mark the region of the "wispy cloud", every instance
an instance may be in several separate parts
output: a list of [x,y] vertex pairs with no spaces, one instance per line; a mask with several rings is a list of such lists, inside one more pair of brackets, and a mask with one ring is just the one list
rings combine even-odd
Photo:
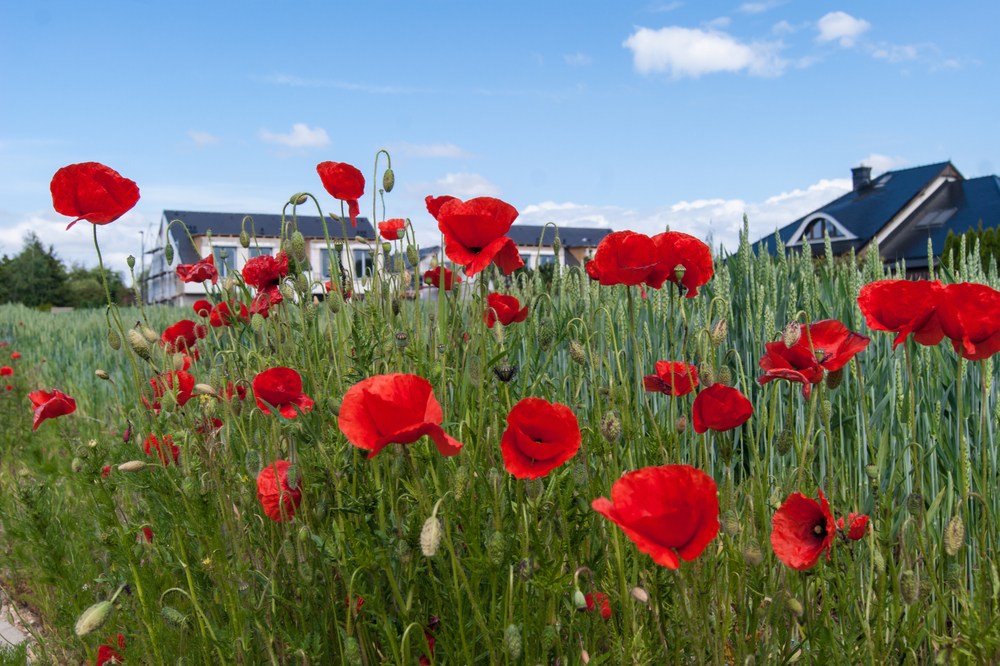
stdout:
[[420,182],[407,185],[407,190],[422,198],[426,195],[440,196],[445,195],[455,196],[462,199],[472,198],[482,196],[499,197],[502,193],[502,188],[477,173],[460,172],[458,173],[449,173],[433,182]]
[[739,7],[739,11],[751,14],[761,13],[782,4],[781,0],[769,0],[761,2],[745,2]]
[[831,41],[838,40],[841,47],[848,48],[852,47],[860,35],[871,28],[871,24],[866,20],[855,18],[842,11],[835,11],[825,15],[815,24],[819,32],[816,38],[817,43],[826,43]]
[[291,148],[316,148],[325,146],[330,144],[330,140],[325,130],[321,128],[310,129],[306,123],[296,123],[289,134],[272,133],[264,127],[258,133],[260,139],[265,143],[282,145]]
[[656,30],[640,27],[624,41],[623,47],[632,50],[635,70],[643,74],[668,72],[676,79],[684,77],[698,78],[705,74],[720,72],[738,72],[744,70],[754,76],[779,76],[789,63],[777,55],[784,45],[779,41],[745,43],[722,31],[694,29],[673,26]]
[[322,88],[326,87],[361,92],[366,92],[376,94],[403,94],[426,93],[435,92],[430,89],[405,86],[381,85],[365,84],[334,80],[312,79],[284,74],[274,74],[258,78],[263,82],[278,85],[284,85],[294,87],[311,87]]
[[792,24],[786,20],[782,20],[772,27],[772,34],[779,35],[791,34],[796,32],[811,25],[808,21],[804,22],[801,24]]
[[590,57],[582,53],[577,53],[572,55],[564,55],[565,62],[570,65],[587,65],[591,64],[592,60]]
[[195,144],[199,146],[204,146],[218,144],[220,139],[205,131],[189,130],[188,135]]
[[405,156],[421,158],[449,158],[466,159],[474,157],[471,153],[451,143],[425,144],[414,144],[406,142],[400,142],[389,147],[392,152],[397,152]]
[[728,27],[731,22],[730,17],[726,16],[722,16],[717,18],[710,21],[707,21],[704,25],[709,28],[716,29]]
[[875,174],[881,173],[902,167],[910,164],[910,160],[900,156],[894,157],[875,153],[871,153],[869,156],[859,161],[857,166],[870,166]]

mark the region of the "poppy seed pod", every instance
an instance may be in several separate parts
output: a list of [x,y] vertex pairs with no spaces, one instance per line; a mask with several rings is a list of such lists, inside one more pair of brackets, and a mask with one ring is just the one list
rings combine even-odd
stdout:
[[955,515],[948,523],[945,529],[943,540],[945,550],[949,556],[954,556],[957,554],[964,544],[965,534],[965,528],[963,520],[959,515]]
[[711,327],[709,332],[713,347],[718,347],[722,345],[728,333],[728,324],[726,319],[720,319]]
[[172,244],[168,241],[165,247],[164,252],[165,256],[168,266],[172,264],[174,254],[174,250]]
[[785,606],[790,613],[797,618],[801,618],[804,613],[804,608],[801,602],[791,596],[786,594]]
[[107,340],[109,345],[112,349],[116,351],[120,350],[122,341],[118,333],[114,330],[109,328],[107,334]]
[[110,377],[108,373],[103,370],[99,369],[95,371],[95,375],[102,380],[109,381]]
[[493,367],[493,373],[498,380],[506,384],[513,380],[516,375],[518,370],[518,366],[504,362]]
[[251,242],[250,235],[244,229],[240,234],[239,239],[240,245],[245,249],[249,248]]
[[135,262],[135,258],[133,255],[129,255],[126,260],[128,265],[130,269],[134,269]]
[[918,575],[912,570],[906,570],[900,575],[899,584],[900,597],[905,604],[909,606],[914,604],[919,599],[920,585],[920,581]]
[[615,444],[620,439],[622,432],[621,422],[616,412],[612,411],[608,411],[604,415],[601,420],[599,429],[606,442],[610,444]]
[[584,347],[576,340],[570,340],[569,345],[569,355],[572,361],[578,365],[582,366],[586,364],[586,355]]
[[383,176],[383,185],[382,189],[387,193],[391,192],[394,186],[394,174],[391,168],[387,168]]
[[783,457],[789,453],[794,443],[794,435],[792,431],[785,428],[784,430],[780,431],[776,439],[775,446],[778,455]]
[[733,384],[733,378],[731,370],[729,367],[724,365],[719,368],[716,379],[716,382],[724,385],[731,388]]
[[382,244],[382,248],[383,252],[387,253],[391,251],[391,243],[387,242],[383,242]]
[[744,546],[742,552],[746,564],[752,567],[757,567],[763,562],[763,554],[759,543],[756,538],[750,538]]
[[122,472],[131,472],[136,473],[144,470],[147,466],[145,462],[138,460],[134,460],[119,465],[118,470]]
[[75,626],[74,630],[77,636],[82,637],[88,635],[101,628],[107,619],[113,607],[111,601],[102,601],[87,608],[79,617]]
[[499,568],[504,564],[506,551],[506,542],[501,531],[495,531],[491,536],[487,545],[488,556],[491,563],[495,568]]
[[420,534],[420,545],[422,553],[427,557],[433,557],[439,548],[442,536],[442,528],[439,520],[434,514],[425,521]]
[[674,274],[678,283],[682,284],[684,276],[686,273],[686,267],[682,264],[677,264],[674,269]]
[[395,335],[396,346],[398,350],[403,351],[408,345],[408,334],[404,331],[398,331]]
[[827,373],[826,380],[826,385],[828,389],[833,390],[839,388],[843,381],[845,373],[844,367]]
[[522,650],[522,642],[521,629],[516,625],[512,624],[507,626],[505,633],[505,645],[512,660],[515,661],[520,658]]
[[675,426],[675,431],[679,434],[683,434],[686,430],[688,423],[686,416],[682,416],[677,419]]
[[730,537],[734,537],[739,533],[740,529],[739,521],[736,512],[730,509],[723,513],[720,520],[723,531]]
[[699,383],[706,387],[709,387],[715,384],[715,374],[711,365],[707,362],[702,362],[698,367],[698,377]]
[[869,479],[875,480],[878,476],[878,467],[874,464],[870,463],[865,466],[865,472]]
[[782,340],[786,348],[792,348],[798,343],[801,337],[801,332],[802,326],[796,321],[790,321],[784,328],[782,332]]

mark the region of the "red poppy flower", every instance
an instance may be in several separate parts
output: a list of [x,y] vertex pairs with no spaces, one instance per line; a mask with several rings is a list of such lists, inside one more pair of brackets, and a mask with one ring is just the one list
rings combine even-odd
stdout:
[[983,360],[1000,351],[1000,292],[985,285],[969,283],[960,283],[945,286],[942,291],[941,303],[938,314],[944,334],[951,339],[953,347],[964,359],[971,361]]
[[193,309],[198,316],[203,317],[208,317],[212,309],[211,303],[207,300],[202,299],[197,301],[193,305]]
[[[362,606],[364,605],[365,601],[362,597],[358,596],[356,598],[356,614],[360,614]],[[350,596],[348,595],[345,601],[345,605],[348,610],[350,610]]]
[[[709,246],[695,237],[679,232],[671,231],[655,235],[652,239],[656,247],[656,259],[660,265],[655,273],[651,274],[647,284],[656,288],[662,286],[664,279],[681,285],[687,289],[686,297],[690,298],[698,295],[698,288],[710,281],[714,273],[713,259]],[[677,266],[684,266],[683,277],[679,280],[677,276]]]
[[870,329],[898,333],[893,343],[894,350],[912,332],[915,341],[923,345],[936,346],[944,337],[937,311],[944,292],[940,281],[881,280],[862,286],[857,301]]
[[55,388],[51,393],[41,390],[31,392],[27,395],[34,409],[33,426],[33,431],[37,429],[43,421],[72,413],[76,410],[76,404],[74,399]]
[[430,382],[416,375],[392,373],[370,377],[352,386],[343,397],[338,421],[339,427],[350,443],[359,448],[370,451],[368,459],[373,457],[390,444],[412,444],[425,434],[432,439],[442,456],[456,455],[464,445],[445,433],[440,424],[443,420],[443,412],[433,393]]
[[626,474],[613,483],[612,502],[602,497],[591,502],[593,509],[618,525],[643,553],[649,554],[657,564],[673,569],[679,568],[679,557],[687,561],[697,558],[719,532],[717,487],[714,480],[703,472],[687,465],[669,465],[660,467],[648,467]]
[[182,320],[162,331],[161,338],[165,346],[168,353],[174,353],[189,350],[195,345],[198,338],[195,322],[188,320]]
[[[153,455],[153,450],[155,450],[157,456],[164,466],[169,466],[170,458],[173,457],[174,464],[178,464],[179,448],[173,442],[171,435],[165,435],[163,441],[163,447],[161,450],[161,445],[158,439],[154,433],[150,433],[145,440],[143,446],[144,452],[148,455]],[[169,458],[166,450],[169,446],[170,452]]]
[[147,397],[143,396],[144,403],[158,414],[161,407],[160,400],[168,390],[175,394],[178,406],[183,406],[192,398],[195,381],[194,376],[183,370],[164,373],[150,380],[153,390],[154,401],[150,403]]
[[53,177],[50,186],[54,209],[60,214],[76,218],[67,226],[67,230],[82,218],[96,225],[104,225],[116,220],[135,206],[139,199],[139,190],[135,182],[121,176],[117,171],[97,162],[85,162],[60,168]]
[[[424,633],[431,657],[433,657],[435,644],[435,638],[433,632],[435,632],[437,626],[440,621],[437,616],[431,616]],[[430,666],[431,662],[426,655],[421,654],[419,661],[420,666]]]
[[[224,326],[230,326],[234,323],[241,321],[247,324],[249,314],[246,305],[237,300],[233,300],[227,303],[220,303],[211,309],[210,318],[210,325],[217,328]],[[236,309],[240,311],[236,315]]]
[[325,289],[327,293],[334,291],[339,294],[340,294],[343,299],[347,301],[351,300],[352,294],[352,288],[347,288],[346,292],[342,292],[339,284],[334,284],[329,280],[324,283]]
[[117,641],[117,650],[124,650],[125,644],[125,640],[123,634],[118,634],[116,639],[109,639],[107,644],[103,644],[98,647],[97,661],[96,666],[102,666],[105,664],[124,664],[125,662],[122,656],[116,650],[114,646]]
[[243,268],[242,273],[245,283],[257,289],[258,293],[251,305],[251,313],[261,313],[266,318],[270,307],[283,301],[279,286],[282,279],[289,274],[288,257],[284,252],[279,252],[277,256],[263,255],[249,259]]
[[596,604],[600,603],[601,609],[601,615],[604,620],[609,620],[612,616],[612,611],[607,597],[604,593],[597,591],[585,594],[585,599],[588,611],[592,611],[596,608]]
[[653,286],[659,287],[665,278],[665,271],[658,271],[657,250],[655,243],[650,237],[630,231],[621,231],[609,234],[599,244],[593,260],[587,263],[586,268],[589,276],[605,286],[622,285],[635,286],[653,276],[663,273],[658,284],[649,283]]
[[699,383],[697,376],[697,367],[692,365],[681,362],[657,361],[655,366],[656,375],[644,376],[644,387],[646,391],[663,393],[670,396],[679,397],[690,393]]
[[247,393],[247,388],[242,384],[235,384],[231,381],[228,381],[226,389],[226,397],[227,401],[231,402],[235,391],[236,397],[241,401],[245,400]]
[[146,543],[152,543],[153,537],[153,533],[150,527],[146,527],[141,528],[140,537],[144,539]]
[[18,352],[12,352],[10,356],[12,360],[17,360],[21,358],[21,354]]
[[6,390],[8,391],[12,391],[13,389],[12,385],[6,385]]
[[0,376],[9,376],[13,375],[13,368],[9,366],[0,367]]
[[803,348],[808,352],[815,352],[816,358],[822,357],[818,364],[826,370],[832,372],[840,369],[850,361],[854,355],[866,348],[871,341],[868,337],[851,331],[841,322],[832,319],[818,321],[809,326],[802,324],[800,338],[796,346]]
[[214,263],[214,254],[210,255],[194,264],[178,264],[175,269],[177,275],[184,283],[201,283],[207,280],[211,280],[214,286],[218,281],[218,273]]
[[0,342],[0,348],[4,348],[8,347],[8,343],[4,342]]
[[196,432],[203,435],[206,435],[214,431],[220,430],[224,424],[221,419],[205,417],[197,421],[196,426]]
[[302,382],[300,374],[291,368],[283,367],[275,367],[260,373],[253,379],[252,385],[257,405],[263,412],[270,413],[268,405],[273,406],[284,418],[297,418],[296,405],[303,412],[310,412],[315,402],[302,392]]
[[528,397],[521,400],[509,411],[507,418],[507,427],[502,436],[501,445],[505,469],[515,477],[533,479],[546,476],[551,470],[563,464],[575,455],[581,444],[581,435],[577,418],[569,407],[561,404],[552,404],[541,398]]
[[111,465],[106,465],[102,468],[102,472],[101,474],[102,478],[105,478],[109,476],[111,472]]
[[316,168],[324,187],[332,197],[347,202],[352,227],[356,227],[356,218],[359,212],[359,205],[357,200],[364,194],[365,179],[361,172],[350,164],[327,161],[319,164]]
[[424,281],[437,288],[440,288],[441,274],[443,270],[444,273],[445,291],[451,291],[455,285],[462,283],[460,276],[448,269],[439,266],[424,273]]
[[438,226],[445,239],[445,252],[452,261],[465,267],[466,275],[471,276],[481,271],[491,263],[496,263],[506,276],[525,265],[512,239],[506,236],[518,213],[514,207],[498,199],[487,197],[478,197],[465,202],[455,198],[450,199],[427,197],[425,201],[428,209],[438,222]]
[[529,311],[528,305],[521,309],[518,299],[512,296],[496,293],[490,293],[487,298],[487,309],[484,313],[484,320],[489,328],[493,328],[497,321],[506,326],[525,321]]
[[263,469],[257,477],[258,499],[262,506],[266,515],[274,521],[279,522],[292,518],[301,502],[301,478],[293,491],[288,484],[288,469],[291,465],[287,461],[277,460],[270,466]]
[[[849,526],[846,530],[847,537],[851,540],[859,540],[863,538],[867,535],[869,519],[867,515],[862,514],[848,513],[846,524]],[[837,527],[841,530],[845,530],[845,520],[843,516],[837,520]]]
[[[249,310],[250,314],[260,314],[265,319],[269,317],[269,310],[273,303],[272,302],[269,293],[262,291],[257,294],[251,303]],[[281,292],[275,289],[279,296]]]
[[695,399],[692,410],[692,420],[695,431],[700,434],[710,429],[719,432],[725,432],[741,426],[752,416],[753,410],[751,402],[738,390],[721,383],[717,383],[700,391]]
[[835,537],[836,526],[827,501],[820,489],[818,502],[799,493],[792,493],[786,501],[775,513],[772,520],[771,544],[776,556],[789,567],[796,570],[804,570],[812,568],[825,550],[829,560],[829,551]]
[[803,384],[802,394],[807,400],[811,392],[811,385],[817,383],[823,379],[823,373],[816,356],[807,346],[797,344],[788,349],[782,341],[766,343],[766,354],[759,359],[759,367],[766,372],[758,378],[759,384],[763,385],[777,379],[782,379]]
[[593,259],[590,259],[585,261],[585,270],[589,278],[594,281],[600,281],[600,274],[599,270],[598,265]]
[[403,238],[407,220],[399,218],[383,221],[378,224],[379,233],[386,241],[395,241]]

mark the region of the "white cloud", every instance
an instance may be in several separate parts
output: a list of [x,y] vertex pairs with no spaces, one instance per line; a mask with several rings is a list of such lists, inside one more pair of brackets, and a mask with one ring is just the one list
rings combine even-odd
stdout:
[[730,17],[726,16],[722,16],[707,22],[704,25],[709,28],[724,28],[728,26],[731,22]]
[[297,123],[293,125],[292,132],[288,134],[273,133],[263,127],[259,132],[259,137],[264,143],[277,144],[292,148],[316,148],[330,145],[330,140],[325,130],[321,128],[310,129],[306,123]]
[[771,32],[776,35],[792,34],[811,25],[810,22],[806,21],[798,25],[792,24],[786,20],[782,20],[773,26]]
[[935,72],[944,70],[949,69],[958,69],[962,66],[959,61],[955,59],[949,59],[939,63],[935,64],[930,67],[930,72]]
[[472,173],[449,173],[443,178],[439,179],[434,183],[437,190],[435,196],[444,195],[455,196],[462,199],[472,198],[482,196],[499,197],[502,192],[501,188],[480,175]]
[[910,164],[909,160],[900,156],[893,157],[876,153],[872,153],[867,157],[859,161],[858,166],[870,166],[875,174],[895,169]]
[[405,156],[423,158],[456,158],[465,159],[474,157],[472,154],[457,146],[451,143],[431,144],[413,144],[406,142],[401,142],[389,147],[391,152],[398,152]]
[[570,65],[587,65],[591,64],[592,60],[590,57],[582,53],[577,53],[572,55],[564,55],[565,62]]
[[868,21],[855,18],[842,11],[835,11],[825,15],[815,24],[820,33],[816,38],[816,42],[823,43],[838,40],[841,47],[848,48],[854,45],[857,37],[869,29],[871,25]]
[[764,2],[745,2],[739,7],[739,11],[752,14],[757,13],[762,13],[782,3],[778,0],[768,0]]
[[220,143],[220,139],[207,132],[194,130],[190,130],[188,133],[189,136],[196,145],[203,146],[216,144]]
[[715,245],[722,244],[730,252],[737,250],[743,215],[747,214],[750,224],[752,241],[769,234],[851,190],[851,179],[824,179],[802,190],[798,189],[773,196],[762,202],[746,202],[742,200],[721,198],[686,201],[643,209],[637,209],[615,206],[593,206],[570,203],[543,202],[525,207],[518,218],[518,223],[531,224],[543,224],[551,221],[563,226],[578,226],[630,230],[650,234],[661,233],[669,224],[670,230],[681,231],[706,240],[710,235]]
[[722,31],[694,29],[673,26],[655,30],[640,27],[622,43],[624,48],[632,49],[635,69],[642,74],[669,71],[674,79],[686,76],[697,78],[704,74],[724,71],[735,72],[746,70],[753,76],[776,76],[782,73],[788,62],[777,55],[782,46],[781,42],[760,42],[744,43]]

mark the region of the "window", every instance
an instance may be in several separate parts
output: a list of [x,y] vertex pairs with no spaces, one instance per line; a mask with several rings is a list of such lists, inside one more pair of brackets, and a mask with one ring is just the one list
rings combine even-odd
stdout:
[[520,256],[525,268],[531,268],[531,256],[526,254],[521,253]]
[[554,263],[556,259],[554,255],[543,254],[538,256],[539,266],[542,266],[550,263]]
[[269,256],[273,254],[273,248],[265,246],[257,247],[256,245],[252,245],[249,249],[249,258],[255,258],[259,256]]
[[[330,263],[330,253],[325,247],[320,250],[320,263],[321,279],[329,279],[331,271]],[[333,258],[337,258],[336,250],[334,250]],[[342,270],[346,273],[346,267],[342,269],[338,267],[338,271]]]
[[366,276],[371,276],[374,272],[374,259],[373,254],[370,250],[358,249],[353,250],[355,278],[360,278]]
[[820,241],[824,240],[824,229],[831,239],[845,236],[830,220],[823,218],[818,218],[810,222],[803,235],[802,240],[807,242]]
[[227,277],[234,270],[237,250],[237,246],[213,246],[215,265],[218,273],[221,278]]

